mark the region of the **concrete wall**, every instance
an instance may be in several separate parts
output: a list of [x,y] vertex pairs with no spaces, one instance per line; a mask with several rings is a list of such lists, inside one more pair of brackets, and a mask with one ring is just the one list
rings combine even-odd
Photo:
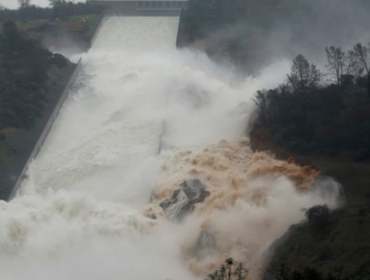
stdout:
[[95,42],[102,27],[106,21],[109,17],[109,16],[106,12],[105,15],[102,19],[93,36],[90,41],[90,47],[92,47]]
[[[80,59],[64,90],[55,106],[53,111],[41,134],[28,159],[23,169],[19,175],[8,198],[8,202],[9,201],[14,198],[17,192],[20,188],[23,181],[26,177],[27,172],[29,164],[37,157],[52,128],[55,121],[57,117],[75,82],[81,69],[82,65],[82,61]],[[101,29],[105,22],[110,16],[105,15],[102,19],[100,23],[95,32],[95,33],[90,42],[91,47],[93,45]]]
[[176,42],[176,46],[177,48],[181,48],[185,45],[188,40],[185,30],[184,23],[184,18],[183,20],[184,15],[184,11],[182,11],[179,18],[179,23],[177,35]]
[[9,201],[14,198],[22,183],[26,176],[29,164],[37,157],[57,117],[64,102],[68,96],[71,89],[78,75],[81,68],[81,59],[80,59],[70,79],[58,101],[52,113],[41,134],[31,154],[28,159],[13,188],[8,198],[8,202]]

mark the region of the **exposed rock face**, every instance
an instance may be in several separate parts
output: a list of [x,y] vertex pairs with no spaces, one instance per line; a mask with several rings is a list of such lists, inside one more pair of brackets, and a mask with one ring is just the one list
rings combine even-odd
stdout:
[[192,179],[184,181],[180,186],[179,189],[175,190],[170,197],[161,202],[160,206],[163,210],[166,216],[169,220],[176,221],[182,221],[186,215],[190,214],[194,209],[196,204],[199,203],[204,202],[206,198],[210,195],[210,192],[206,190],[206,186],[198,179]]

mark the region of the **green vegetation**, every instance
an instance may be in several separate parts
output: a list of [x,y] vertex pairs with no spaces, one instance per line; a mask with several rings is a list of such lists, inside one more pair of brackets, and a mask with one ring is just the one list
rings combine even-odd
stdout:
[[[55,63],[58,58],[46,50],[36,46],[34,42],[20,33],[15,23],[7,20],[3,25],[2,34],[0,41],[1,66],[0,71],[0,129],[7,127],[23,128],[28,129],[33,127],[36,121],[42,114],[46,100],[46,95],[43,86],[47,78],[47,71],[52,64]],[[67,62],[61,58],[61,67],[66,66]],[[34,65],[39,65],[35,69]]]
[[360,270],[364,267],[370,267],[370,239],[368,235],[370,228],[370,218],[365,215],[355,215],[347,217],[332,218],[327,228],[319,234],[316,228],[308,224],[297,226],[289,232],[288,240],[277,247],[271,265],[275,267],[286,265],[293,269],[299,269],[307,266],[314,267],[318,270],[327,273],[341,274],[345,275],[354,273]]
[[321,176],[332,177],[342,185],[345,201],[342,208],[330,214],[326,223],[321,227],[314,223],[310,223],[293,226],[287,234],[277,241],[274,247],[274,254],[271,260],[271,266],[278,268],[284,265],[292,271],[301,270],[308,266],[317,270],[325,275],[329,273],[345,276],[357,272],[364,266],[370,266],[370,237],[368,233],[370,229],[370,164],[365,161],[355,161],[347,156],[328,156],[307,154],[303,155],[288,149],[284,146],[273,141],[263,129],[255,129],[252,134],[252,145],[254,150],[269,150],[277,154],[278,158],[285,159],[293,157],[298,163],[311,164],[320,170]]
[[353,273],[345,275],[338,273],[334,274],[330,273],[326,274],[320,273],[316,268],[307,267],[301,270],[290,270],[285,266],[283,266],[278,269],[275,269],[271,271],[274,276],[276,280],[366,280],[370,279],[369,272],[370,272],[368,268],[364,267],[357,271]]
[[248,270],[244,269],[242,263],[238,263],[231,258],[228,258],[225,262],[218,270],[211,274],[205,279],[208,280],[245,280],[248,275]]
[[326,49],[328,61],[327,66],[330,76],[334,77],[334,83],[327,85],[321,83],[323,75],[314,65],[309,63],[301,54],[294,59],[290,74],[286,82],[275,89],[258,91],[255,101],[259,109],[259,118],[255,129],[264,129],[268,137],[277,143],[287,147],[293,151],[305,154],[322,154],[333,155],[344,154],[349,155],[358,160],[370,159],[370,48],[358,43],[354,48],[346,53],[339,48],[332,47]]
[[57,20],[67,21],[74,16],[83,16],[95,14],[96,15],[102,14],[105,9],[105,6],[95,5],[89,5],[85,3],[75,3],[71,1],[60,0],[52,1],[50,8],[43,8],[33,5],[29,1],[25,0],[19,0],[20,8],[17,10],[0,9],[0,17],[2,20],[21,21],[43,20],[59,21]]
[[370,238],[368,234],[370,230],[370,167],[368,163],[370,146],[370,95],[367,70],[369,59],[369,49],[361,44],[356,44],[352,50],[345,52],[335,47],[326,48],[328,76],[332,77],[332,84],[322,84],[323,74],[300,54],[295,58],[286,82],[275,89],[257,92],[256,101],[260,114],[252,135],[254,149],[270,149],[280,157],[286,158],[292,155],[299,162],[311,163],[320,170],[322,175],[333,177],[344,186],[346,202],[344,208],[329,215],[327,210],[320,206],[310,209],[306,213],[309,223],[293,227],[279,242],[272,260],[272,266],[277,267],[285,265],[291,269],[287,278],[277,277],[277,279],[307,279],[305,267],[314,267],[317,271],[316,279],[367,279],[358,277],[360,271],[370,264]]
[[[257,92],[255,100],[259,110],[259,117],[251,135],[251,145],[254,150],[270,150],[280,158],[285,159],[293,157],[298,163],[311,164],[321,171],[321,176],[333,177],[344,186],[345,202],[343,208],[329,214],[325,206],[317,206],[306,213],[310,223],[293,226],[288,233],[276,242],[270,266],[276,268],[271,279],[266,273],[266,279],[291,280],[368,279],[370,273],[362,274],[370,263],[370,163],[370,46],[358,43],[347,51],[333,45],[341,46],[359,40],[358,34],[368,35],[370,1],[364,0],[347,1],[343,0],[237,0],[233,1],[211,0],[189,0],[189,7],[181,16],[178,46],[192,45],[203,48],[211,58],[222,61],[226,58],[249,74],[258,74],[259,69],[279,58],[295,57],[288,78],[277,88]],[[299,53],[318,58],[327,55],[326,71],[322,72]]]
[[306,216],[309,223],[313,226],[320,229],[320,230],[325,228],[328,224],[329,216],[329,209],[327,205],[318,205],[308,209],[305,213]]
[[[315,268],[307,266],[301,269],[295,269],[289,268],[284,265],[277,267],[270,266],[268,269],[270,279],[281,280],[370,280],[370,266],[364,265],[362,266],[354,272],[350,273],[345,273],[338,271],[335,273],[323,273]],[[232,258],[228,258],[225,262],[217,271],[209,275],[205,280],[246,280],[248,275],[248,271],[243,268],[243,264],[235,262]]]
[[47,92],[54,89],[52,84],[57,85],[59,82],[61,73],[66,71],[70,73],[73,66],[69,61],[59,54],[53,54],[47,50],[40,47],[36,41],[28,37],[26,33],[21,31],[13,21],[7,21],[3,23],[0,35],[0,166],[11,166],[16,156],[21,150],[16,143],[18,139],[24,137],[24,131],[31,131],[43,116],[49,102],[55,100],[55,95]]
[[21,0],[20,7],[18,10],[0,10],[0,18],[4,21],[9,20],[15,22],[20,30],[27,34],[28,37],[36,40],[40,43],[44,43],[46,39],[60,40],[67,35],[74,40],[77,44],[84,45],[86,50],[90,45],[91,39],[104,14],[105,7],[97,5],[89,5],[85,3],[78,3],[68,2],[63,0],[53,1],[51,8],[42,8],[32,5],[25,0]]
[[[363,270],[364,267],[370,267],[370,236],[368,233],[370,230],[370,164],[362,162],[353,162],[352,160],[344,158],[333,158],[318,156],[296,156],[297,160],[303,160],[313,163],[321,172],[322,176],[328,176],[333,177],[344,186],[345,199],[345,203],[344,207],[330,214],[323,227],[314,223],[310,223],[293,226],[288,233],[275,243],[273,256],[271,260],[271,267],[279,268],[283,265],[289,268],[291,272],[297,270],[299,271],[307,267],[314,268],[325,275],[329,274],[340,275],[344,278]],[[368,279],[366,278],[348,278],[351,279]]]
[[102,18],[102,15],[92,14],[88,15],[71,16],[68,21],[54,21],[46,19],[24,21],[20,20],[16,21],[15,22],[20,30],[28,35],[28,37],[42,43],[47,39],[54,38],[61,38],[67,34],[77,43],[81,42],[88,46],[92,37]]

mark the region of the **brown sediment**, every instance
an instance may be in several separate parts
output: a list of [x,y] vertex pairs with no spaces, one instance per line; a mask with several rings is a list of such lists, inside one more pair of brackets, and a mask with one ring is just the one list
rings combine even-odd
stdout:
[[[284,182],[289,185],[287,190],[280,191],[292,192],[297,196],[301,193],[306,193],[319,174],[318,170],[312,166],[298,166],[292,158],[286,161],[276,159],[274,155],[268,152],[253,152],[248,139],[244,138],[235,142],[220,141],[219,143],[190,151],[178,150],[165,156],[163,161],[161,186],[156,191],[150,209],[156,209],[161,202],[172,194],[184,180],[195,178],[202,180],[212,194],[202,203],[197,205],[192,216],[199,217],[202,221],[199,230],[217,230],[217,249],[218,255],[216,259],[204,261],[198,259],[188,252],[194,252],[194,244],[185,246],[185,256],[192,271],[198,275],[205,276],[215,270],[229,257],[239,258],[236,261],[243,262],[249,268],[253,267],[252,278],[258,279],[258,275],[263,263],[263,254],[266,246],[286,230],[276,219],[279,208],[270,205],[273,189],[280,178],[286,178]],[[298,212],[293,218],[298,219],[303,215],[299,213],[300,205],[295,205],[293,210]],[[282,209],[282,216],[288,210]],[[277,236],[272,238],[273,232]],[[163,216],[163,212],[158,215]]]

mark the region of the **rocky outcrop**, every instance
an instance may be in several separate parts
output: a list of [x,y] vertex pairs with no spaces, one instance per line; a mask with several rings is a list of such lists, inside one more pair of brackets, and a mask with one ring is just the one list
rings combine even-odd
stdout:
[[206,198],[210,195],[210,192],[206,190],[206,186],[198,179],[191,179],[183,182],[178,189],[173,192],[171,196],[160,203],[160,206],[163,210],[166,216],[170,220],[179,222],[183,220],[188,214],[192,213],[194,209],[196,204],[204,202]]

